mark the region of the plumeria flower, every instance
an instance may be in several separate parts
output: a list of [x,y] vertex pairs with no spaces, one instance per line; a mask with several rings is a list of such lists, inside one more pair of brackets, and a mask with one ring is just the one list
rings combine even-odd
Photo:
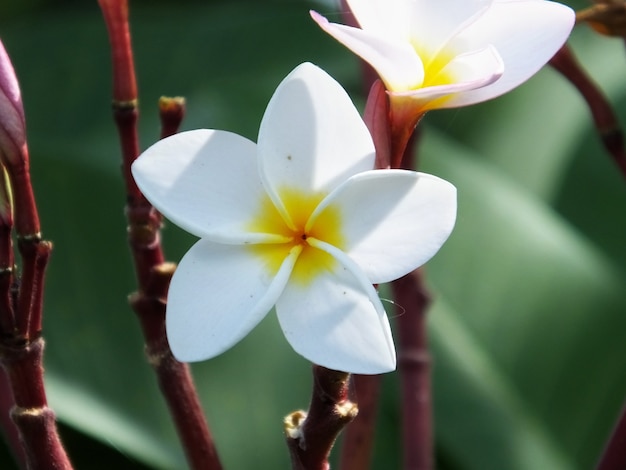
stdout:
[[[311,15],[321,28],[362,58],[376,70],[388,91],[393,119],[402,121],[405,127],[412,129],[423,114],[431,109],[460,107],[492,99],[515,88],[536,73],[558,50],[565,42],[574,24],[575,14],[571,9],[561,4],[542,0],[346,0],[360,28],[334,24],[312,10]],[[401,126],[397,121],[391,125]]]
[[532,76],[554,55],[567,39],[575,22],[575,13],[568,7],[558,3],[539,0],[347,0],[351,10],[362,29],[331,23],[315,12],[311,12],[312,17],[324,30],[373,66],[392,95],[404,96],[418,102],[423,110],[463,106],[491,99],[516,87]]
[[367,129],[345,91],[329,75],[308,62],[297,67],[277,88],[262,119],[257,144],[227,131],[199,130],[184,132],[158,142],[141,155],[131,168],[138,185],[152,204],[174,223],[201,238],[181,260],[170,285],[166,318],[167,335],[173,353],[180,361],[197,361],[214,357],[236,344],[275,306],[281,328],[292,347],[308,360],[331,369],[368,374],[387,372],[395,368],[395,352],[387,317],[373,284],[388,282],[406,274],[432,258],[450,234],[456,217],[456,190],[450,183],[426,174],[403,170],[374,170],[374,147]]

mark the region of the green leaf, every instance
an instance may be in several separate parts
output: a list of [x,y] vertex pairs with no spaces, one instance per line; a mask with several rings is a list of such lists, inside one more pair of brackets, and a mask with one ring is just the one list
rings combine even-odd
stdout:
[[460,146],[453,145],[439,134],[428,128],[421,150],[426,169],[451,180],[459,189],[459,209],[457,225],[449,241],[428,267],[430,278],[442,300],[435,308],[431,318],[435,350],[435,393],[438,427],[443,445],[463,463],[462,468],[589,468],[597,457],[623,400],[626,380],[618,371],[626,353],[622,332],[626,330],[624,276],[604,255],[540,200]]

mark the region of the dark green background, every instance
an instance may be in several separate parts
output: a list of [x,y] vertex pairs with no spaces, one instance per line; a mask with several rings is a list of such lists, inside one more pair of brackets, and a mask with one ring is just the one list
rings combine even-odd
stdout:
[[[494,101],[464,109],[433,112],[423,121],[422,169],[452,181],[459,189],[459,217],[452,238],[426,268],[435,298],[430,321],[433,362],[438,469],[485,470],[587,469],[592,466],[626,394],[626,185],[599,144],[580,96],[556,73],[548,68],[516,91]],[[0,35],[20,77],[27,118],[33,177],[45,234],[55,245],[47,282],[45,322],[47,382],[51,404],[60,418],[63,434],[78,468],[185,468],[184,461],[152,374],[144,359],[139,328],[124,299],[135,288],[126,244],[117,138],[110,114],[110,67],[107,37],[96,1],[12,0],[0,5]],[[312,6],[338,20],[331,8],[302,1],[141,1],[131,2],[132,28],[141,98],[141,138],[146,147],[158,137],[157,100],[160,95],[186,95],[189,104],[184,129],[203,127],[229,130],[255,139],[263,109],[279,81],[300,62],[311,61],[323,67],[344,85],[360,107],[363,103],[357,58],[327,36],[307,17]],[[288,458],[282,435],[282,417],[294,409],[307,407],[310,387],[310,366],[288,347],[272,314],[236,348],[213,360],[194,366],[195,376],[225,466],[230,469],[288,468]],[[583,26],[573,34],[573,48],[609,95],[625,123],[626,52],[621,41],[597,37]],[[398,468],[400,442],[397,373],[386,374],[374,468]],[[178,261],[194,239],[170,224],[163,237],[169,259]],[[0,456],[2,469],[11,457]]]

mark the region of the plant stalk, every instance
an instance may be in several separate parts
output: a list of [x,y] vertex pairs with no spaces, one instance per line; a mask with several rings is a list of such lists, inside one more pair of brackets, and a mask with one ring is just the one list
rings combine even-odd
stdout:
[[[183,447],[190,467],[197,470],[221,470],[221,464],[193,382],[189,367],[174,359],[168,344],[165,329],[165,312],[167,292],[174,265],[165,262],[160,237],[162,217],[146,199],[138,188],[131,174],[131,165],[139,154],[137,123],[138,119],[138,100],[133,57],[130,35],[127,0],[99,0],[109,34],[112,52],[113,74],[113,112],[119,135],[122,153],[122,168],[127,194],[126,216],[128,223],[128,239],[134,263],[139,290],[131,295],[129,301],[140,321],[144,335],[148,360],[154,368],[160,388],[166,401]],[[173,109],[160,106],[163,130],[162,136],[177,132],[184,113],[184,108],[177,105]]]
[[335,441],[340,432],[358,413],[358,407],[349,400],[348,393],[350,374],[325,368],[317,365],[313,365],[313,376],[314,380],[311,400],[308,413],[303,411],[295,411],[284,418],[284,427],[293,470],[330,470],[328,458]]

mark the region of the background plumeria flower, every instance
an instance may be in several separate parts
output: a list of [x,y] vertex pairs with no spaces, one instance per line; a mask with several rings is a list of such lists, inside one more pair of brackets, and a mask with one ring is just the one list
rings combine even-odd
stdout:
[[361,29],[332,23],[314,11],[310,13],[320,27],[367,62],[377,71],[388,91],[393,119],[412,129],[424,113],[433,109],[465,106],[494,98],[513,89],[531,77],[555,54],[568,38],[575,21],[575,14],[570,8],[558,3],[541,0],[346,0]]
[[372,284],[384,283],[405,275],[431,258],[450,235],[456,216],[456,190],[450,183],[426,174],[402,170],[374,170],[374,147],[367,129],[345,91],[329,75],[308,62],[297,67],[277,88],[262,119],[257,144],[227,131],[199,130],[181,133],[156,143],[140,156],[132,168],[136,182],[149,200],[168,218],[201,239],[184,256],[172,280],[168,298],[166,326],[172,352],[181,361],[196,361],[215,357],[242,339],[275,306],[281,328],[292,347],[310,361],[331,369],[368,374],[387,372],[395,368],[395,351],[385,310]]

